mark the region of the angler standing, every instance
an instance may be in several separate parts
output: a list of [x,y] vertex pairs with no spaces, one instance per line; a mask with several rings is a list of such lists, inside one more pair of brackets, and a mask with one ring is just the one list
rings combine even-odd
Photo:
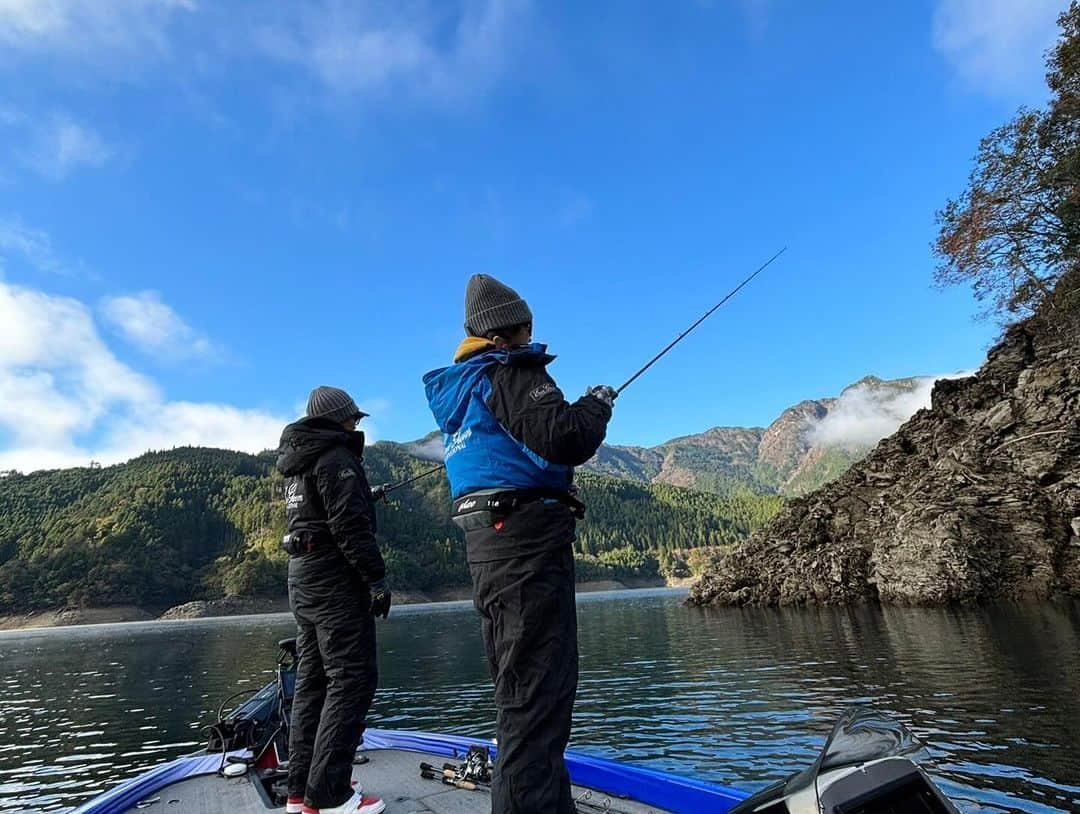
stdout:
[[498,752],[492,786],[493,814],[572,814],[575,810],[563,754],[569,738],[578,671],[573,543],[576,523],[585,509],[573,496],[573,468],[591,458],[604,440],[616,392],[608,386],[592,388],[578,401],[569,404],[545,368],[554,359],[542,344],[532,343],[532,312],[516,291],[487,275],[475,275],[467,282],[464,338],[451,366],[430,372],[424,378],[428,400],[444,440],[455,522],[464,529],[475,604],[482,621],[482,636],[495,689]]
[[284,428],[276,466],[286,478],[285,489],[288,530],[282,544],[290,555],[288,574],[289,602],[298,626],[297,647],[299,657],[289,741],[288,814],[377,814],[385,810],[385,803],[350,786],[353,762],[377,684],[375,616],[388,617],[392,597],[385,578],[385,566],[375,538],[376,522],[374,499],[363,466],[364,435],[355,428],[365,415],[343,389],[317,386],[310,394],[306,417]]

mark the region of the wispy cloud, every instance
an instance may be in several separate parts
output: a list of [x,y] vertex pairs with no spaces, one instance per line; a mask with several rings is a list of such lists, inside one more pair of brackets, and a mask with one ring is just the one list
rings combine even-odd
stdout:
[[101,302],[101,312],[106,321],[128,341],[144,353],[160,359],[175,360],[194,358],[210,358],[219,352],[208,339],[190,326],[154,291],[144,291],[135,294],[107,297]]
[[63,114],[53,116],[36,128],[32,144],[22,155],[24,163],[48,179],[56,181],[63,180],[74,170],[82,166],[101,167],[114,155],[102,138],[94,129]]
[[53,249],[49,235],[43,231],[28,227],[18,218],[0,216],[0,270],[2,270],[5,255],[19,255],[38,270],[53,273],[66,273],[70,270],[57,256]]
[[1056,34],[1056,19],[1066,4],[1063,0],[938,0],[933,16],[932,35],[934,48],[944,56],[964,83],[974,89],[992,96],[1024,99],[1045,94],[1043,54],[1053,44]]
[[197,8],[194,0],[17,0],[0,0],[0,60],[26,56],[60,57],[97,63],[119,64],[161,55],[170,50],[167,28],[178,12],[191,12]]
[[401,93],[431,101],[454,102],[489,89],[501,77],[531,9],[530,0],[469,0],[454,4],[381,2],[344,3],[339,0],[327,0],[288,7],[289,14],[258,29],[255,43],[265,56],[280,62],[299,66],[331,92],[351,97],[380,94]]
[[164,449],[192,443],[255,452],[274,446],[286,418],[261,410],[223,404],[168,400],[154,381],[120,361],[107,346],[95,323],[91,309],[79,301],[0,281],[0,387],[0,429],[9,439],[0,451],[0,469],[28,470],[86,464],[92,459],[106,464],[125,460],[149,449]]
[[[449,105],[482,96],[504,78],[514,61],[526,61],[525,52],[537,41],[531,0],[307,0],[303,3],[274,0],[245,5],[201,3],[181,0],[0,0],[0,68],[34,62],[47,65],[51,74],[78,87],[96,79],[128,81],[150,75],[187,92],[210,76],[222,76],[232,66],[256,62],[271,69],[264,85],[272,104],[288,109],[328,95],[353,110],[356,103],[374,100]],[[68,143],[81,155],[107,161],[109,147],[68,127]]]

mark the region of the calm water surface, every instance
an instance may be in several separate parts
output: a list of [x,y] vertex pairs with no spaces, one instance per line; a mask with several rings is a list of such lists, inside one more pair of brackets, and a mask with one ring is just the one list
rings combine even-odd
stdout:
[[[1080,812],[1080,604],[961,610],[881,609],[835,610],[691,609],[681,606],[682,593],[649,591],[580,597],[581,673],[573,746],[582,750],[754,790],[811,761],[836,715],[846,704],[863,703],[900,714],[931,746],[932,770],[964,811]],[[200,746],[199,728],[213,720],[219,701],[244,686],[259,686],[271,678],[277,640],[292,634],[290,617],[271,616],[0,633],[0,811],[57,811],[69,808],[124,778]],[[388,622],[380,625],[381,682],[371,725],[489,736],[493,734],[492,696],[482,661],[478,627],[469,604],[396,608]]]

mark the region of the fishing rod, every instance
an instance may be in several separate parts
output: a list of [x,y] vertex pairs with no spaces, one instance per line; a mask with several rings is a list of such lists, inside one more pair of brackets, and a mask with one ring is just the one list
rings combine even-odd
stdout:
[[421,778],[429,780],[437,780],[446,785],[460,789],[470,791],[490,791],[490,785],[461,779],[454,777],[453,772],[447,774],[445,770],[440,773],[432,770],[421,770]]
[[395,484],[387,485],[383,490],[384,495],[394,491],[437,472],[445,467],[445,463],[441,463],[436,466],[410,478]]
[[445,467],[445,463],[440,463],[439,465],[407,479],[393,484],[383,484],[371,490],[373,500],[377,502],[385,499],[388,494],[412,483],[435,473],[441,470]]
[[715,305],[652,358],[616,390],[616,395],[620,394],[631,384],[671,350],[681,341],[736,294],[781,255],[785,252],[787,247],[784,247],[759,267]]
[[[783,247],[724,297],[645,364],[616,390],[616,395],[620,394],[716,311],[741,290],[785,252],[787,247]],[[399,483],[381,487],[381,497],[396,490],[437,472],[445,467],[445,462]]]
[[[420,764],[420,777],[426,780],[438,781],[448,786],[462,790],[487,792],[491,792],[491,780],[469,779],[467,774],[463,774],[464,766],[456,766],[451,763],[444,763],[442,770],[429,763],[424,762]],[[614,807],[611,798],[605,797],[599,802],[593,801],[593,790],[587,790],[582,794],[574,799],[575,810],[579,812],[586,809],[607,814],[622,814],[623,809]]]

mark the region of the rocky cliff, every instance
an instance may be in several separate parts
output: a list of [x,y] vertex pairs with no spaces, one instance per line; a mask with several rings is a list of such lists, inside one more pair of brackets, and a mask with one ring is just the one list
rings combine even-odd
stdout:
[[836,481],[804,497],[790,501],[773,522],[732,553],[719,557],[691,595],[692,604],[836,604],[859,603],[937,604],[1080,596],[1080,319],[1075,309],[1065,312],[1049,301],[1037,315],[1008,329],[975,376],[936,382],[930,409],[921,410]]

